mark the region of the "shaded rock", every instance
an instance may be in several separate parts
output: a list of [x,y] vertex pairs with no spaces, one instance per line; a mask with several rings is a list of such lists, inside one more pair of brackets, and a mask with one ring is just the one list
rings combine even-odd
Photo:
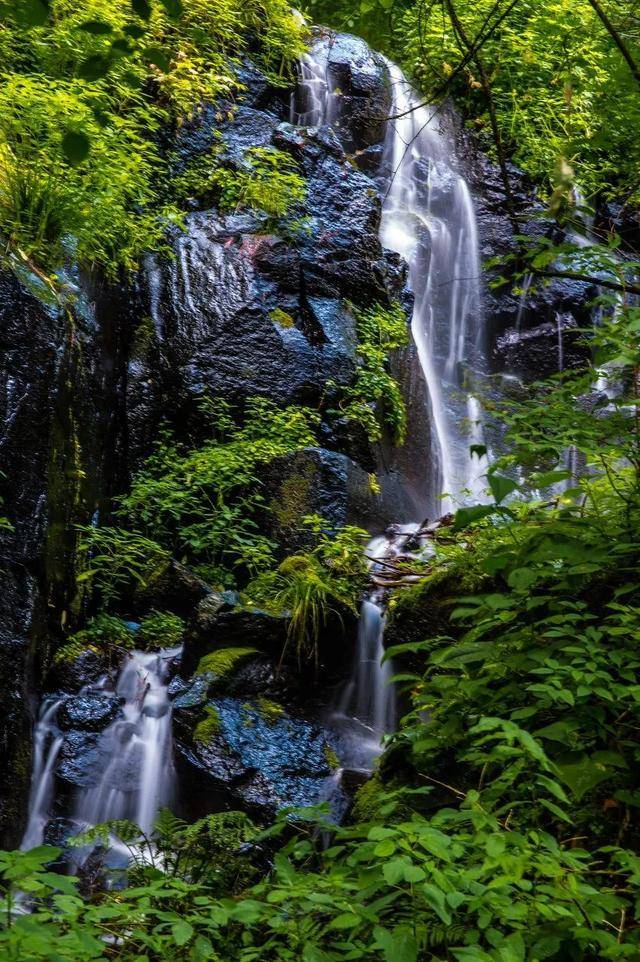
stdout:
[[494,354],[500,366],[526,381],[535,381],[549,376],[562,370],[582,366],[590,360],[590,349],[584,342],[584,333],[579,329],[575,320],[571,315],[559,315],[555,322],[542,324],[529,330],[521,331],[510,330],[497,339]]
[[104,693],[88,693],[73,697],[64,702],[58,713],[58,724],[64,730],[73,729],[90,732],[97,732],[102,731],[121,714],[121,705],[118,697]]
[[43,844],[59,847],[63,849],[67,848],[69,839],[80,833],[85,827],[82,823],[71,818],[61,817],[50,819],[45,828],[43,839]]
[[327,108],[327,122],[334,126],[347,150],[358,150],[379,142],[384,139],[385,119],[389,116],[391,105],[391,95],[388,71],[384,59],[376,53],[361,39],[353,35],[338,33],[321,28],[317,32],[316,40],[313,49],[326,64],[326,70],[334,93],[330,96]]
[[87,649],[71,661],[64,661],[55,663],[49,677],[50,686],[66,692],[76,692],[88,685],[96,683],[100,678],[113,672],[108,655]]
[[100,745],[101,733],[73,730],[66,733],[60,752],[56,773],[57,778],[68,785],[79,788],[91,787],[97,783],[104,768],[106,756]]
[[148,609],[167,610],[183,616],[189,614],[196,605],[211,592],[211,588],[186,567],[172,558],[167,564],[160,568],[149,578],[147,582],[136,590],[134,599],[136,607],[140,609]]
[[212,593],[200,603],[187,627],[181,667],[181,676],[186,679],[195,671],[202,657],[215,649],[228,647],[253,648],[276,654],[281,653],[286,639],[286,618],[272,615],[258,609],[245,609],[240,606],[234,592]]
[[261,524],[270,537],[283,546],[287,554],[308,549],[314,542],[314,538],[302,520],[306,515],[319,514],[327,523],[328,529],[338,529],[346,524],[359,522],[370,516],[374,499],[368,474],[346,455],[321,448],[309,448],[278,458],[265,468],[262,479],[265,499],[268,510]]

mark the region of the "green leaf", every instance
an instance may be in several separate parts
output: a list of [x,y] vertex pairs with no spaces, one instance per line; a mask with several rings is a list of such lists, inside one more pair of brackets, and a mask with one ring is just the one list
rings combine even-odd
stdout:
[[152,45],[145,49],[144,55],[148,62],[157,67],[164,73],[168,73],[170,70],[170,60],[165,49],[159,46]]
[[559,775],[562,780],[570,789],[577,800],[581,800],[583,796],[601,783],[611,778],[615,773],[606,768],[601,762],[594,761],[586,755],[570,757],[561,762],[557,760],[556,767]]
[[183,6],[181,0],[160,0],[168,15],[172,19],[178,19],[182,16],[183,10]]
[[74,165],[82,163],[87,157],[90,151],[90,143],[89,139],[85,133],[78,131],[67,131],[62,140],[62,148],[65,155],[69,162]]
[[49,8],[48,3],[43,0],[16,0],[14,7],[14,15],[19,24],[29,27],[41,26],[45,24],[49,15]]
[[110,24],[97,20],[91,20],[81,23],[78,27],[78,29],[96,36],[112,34],[112,28]]
[[382,950],[382,954],[385,962],[416,962],[418,954],[418,946],[412,933],[408,928],[400,927],[391,932],[381,926],[375,926],[373,932],[374,937],[378,945]]
[[430,883],[424,883],[420,889],[426,901],[436,913],[443,922],[447,925],[451,925],[451,915],[445,903],[444,893],[434,885]]
[[497,504],[499,504],[510,494],[519,487],[518,483],[512,479],[503,475],[498,474],[494,472],[490,472],[487,477],[491,491]]
[[474,454],[480,459],[487,455],[487,449],[486,445],[482,444],[474,444],[469,446],[470,455],[472,458]]
[[453,531],[458,531],[477,521],[495,513],[495,505],[477,505],[466,508],[461,508],[457,510],[453,527]]
[[150,18],[151,14],[151,6],[148,0],[131,0],[132,11],[139,17],[147,22]]
[[89,58],[82,63],[79,68],[79,76],[83,79],[90,82],[96,81],[101,79],[107,75],[111,67],[111,63],[109,59],[102,55],[96,55]]
[[174,940],[177,946],[183,946],[192,938],[194,931],[193,926],[185,920],[182,919],[172,924],[171,930]]

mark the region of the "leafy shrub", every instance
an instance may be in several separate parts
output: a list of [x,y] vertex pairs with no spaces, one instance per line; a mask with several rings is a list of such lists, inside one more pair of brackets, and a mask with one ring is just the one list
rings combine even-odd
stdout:
[[218,400],[214,429],[218,437],[193,450],[186,449],[165,434],[142,470],[134,477],[130,492],[121,499],[121,515],[180,559],[202,566],[203,573],[215,581],[230,581],[228,570],[241,565],[253,573],[269,566],[274,546],[260,531],[254,517],[263,504],[260,488],[260,467],[285,454],[313,445],[318,416],[310,410],[293,406],[282,409],[263,398],[253,398],[247,404],[244,427],[233,426],[228,406]]
[[[303,51],[303,28],[284,0],[257,0],[246,5],[233,0],[184,0],[180,4],[142,3],[138,11],[126,0],[53,0],[47,7],[38,0],[5,7],[0,45],[3,63],[8,66],[0,83],[0,235],[6,244],[50,270],[59,265],[65,252],[84,264],[98,263],[112,272],[133,267],[143,250],[162,247],[167,224],[181,221],[176,205],[163,196],[165,162],[157,135],[159,127],[178,123],[202,104],[239,88],[233,69],[250,44],[255,57],[275,83],[281,82],[289,64]],[[21,8],[46,12],[36,24],[18,15]]]
[[317,664],[319,657],[318,647],[321,631],[332,613],[339,619],[345,609],[356,611],[366,572],[366,566],[363,556],[363,544],[368,536],[364,530],[350,526],[331,534],[323,529],[323,520],[318,516],[308,516],[305,521],[316,535],[317,544],[309,553],[289,556],[274,570],[264,573],[249,584],[243,597],[246,603],[262,605],[268,610],[288,616],[287,641],[282,657],[290,644],[294,647],[298,661],[311,660]]
[[56,651],[55,663],[62,663],[72,661],[88,649],[101,653],[106,653],[110,656],[133,649],[135,636],[126,623],[117,617],[102,612],[93,618],[85,628],[71,636],[66,644]]
[[136,584],[144,585],[156,570],[168,562],[170,558],[169,552],[156,542],[137,532],[122,528],[108,527],[99,528],[91,526],[80,529],[82,535],[80,549],[86,553],[87,565],[76,578],[79,583],[90,581],[107,605],[118,599],[125,590]]
[[277,220],[285,217],[305,200],[306,192],[305,180],[298,171],[296,163],[290,155],[271,147],[255,147],[249,149],[243,159],[243,165],[238,169],[232,170],[220,167],[212,172],[210,183],[220,191],[220,204],[224,210],[250,209],[266,213],[269,217]]
[[388,371],[389,353],[408,344],[409,335],[405,313],[399,303],[388,309],[378,304],[368,309],[359,309],[351,305],[351,309],[355,317],[358,340],[357,352],[359,360],[355,382],[352,386],[342,389],[339,413],[348,420],[362,425],[370,441],[375,442],[381,440],[383,428],[387,428],[395,444],[403,444],[406,432],[406,411],[398,383]]
[[181,644],[184,636],[185,626],[184,620],[177,615],[167,612],[152,611],[149,615],[142,619],[140,627],[136,633],[136,645],[144,650],[156,650],[176,647]]

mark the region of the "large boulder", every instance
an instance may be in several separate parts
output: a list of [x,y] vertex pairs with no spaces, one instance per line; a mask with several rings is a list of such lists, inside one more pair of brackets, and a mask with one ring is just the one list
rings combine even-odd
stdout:
[[[391,108],[391,93],[389,73],[384,58],[373,50],[361,39],[355,36],[336,32],[322,28],[317,31],[312,51],[322,64],[331,90],[322,121],[334,127],[344,145],[351,151],[363,150],[383,141],[387,117]],[[298,112],[304,110],[303,96],[305,76],[303,72],[303,83],[296,93]],[[301,122],[305,122],[304,112],[301,117]]]
[[218,729],[205,741],[197,741],[186,731],[179,732],[176,742],[178,770],[180,774],[184,809],[193,816],[216,807],[240,807],[264,819],[269,818],[281,807],[310,805],[328,796],[332,779],[331,746],[324,731],[311,723],[283,712],[274,717],[264,712],[259,703],[231,697],[220,697],[208,702],[210,713],[215,712]]
[[259,609],[242,607],[235,592],[212,592],[198,605],[187,627],[180,671],[181,676],[186,679],[194,673],[203,657],[217,649],[242,649],[253,648],[278,656],[283,650],[286,640],[287,621],[285,617],[273,615]]

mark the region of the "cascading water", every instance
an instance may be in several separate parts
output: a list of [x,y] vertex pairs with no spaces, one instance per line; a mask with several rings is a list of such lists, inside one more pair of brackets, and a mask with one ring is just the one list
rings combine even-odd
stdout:
[[145,832],[149,832],[159,807],[170,802],[174,783],[171,726],[171,707],[166,684],[167,662],[178,653],[179,649],[155,653],[134,652],[128,656],[119,676],[116,693],[121,698],[123,717],[116,719],[103,733],[100,747],[108,760],[96,785],[82,792],[77,803],[75,815],[79,821],[91,825],[117,818],[129,818]]
[[380,235],[384,246],[401,254],[409,265],[409,282],[415,298],[412,330],[429,393],[435,448],[431,457],[438,468],[429,481],[434,517],[447,512],[470,495],[475,504],[485,498],[486,458],[470,458],[469,445],[483,443],[481,408],[472,390],[474,376],[482,373],[484,331],[482,321],[478,235],[472,199],[466,181],[448,164],[454,148],[437,128],[437,113],[423,107],[399,68],[388,63],[392,87],[392,119],[388,122],[382,175],[387,182]]
[[45,700],[41,708],[40,717],[36,726],[34,737],[34,751],[27,825],[21,844],[22,850],[28,850],[42,844],[46,826],[51,816],[51,807],[53,799],[55,767],[63,742],[63,737],[57,725],[57,714],[64,699],[54,698]]
[[[153,653],[135,651],[125,657],[114,693],[120,699],[121,710],[100,736],[95,757],[101,760],[100,769],[94,773],[91,786],[80,791],[73,810],[73,818],[79,830],[112,819],[129,818],[145,832],[151,830],[158,808],[171,802],[174,780],[171,723],[171,707],[167,687],[169,662],[181,651],[177,648]],[[70,696],[45,700],[35,732],[33,766],[28,821],[21,848],[29,849],[43,842],[47,825],[52,816],[56,769],[65,735],[59,724],[59,714]],[[106,676],[95,685],[83,687],[80,696],[112,692],[112,682]]]
[[[428,390],[432,429],[431,476],[423,480],[433,518],[445,514],[469,497],[475,503],[485,499],[483,478],[487,468],[486,456],[470,458],[470,445],[484,445],[481,405],[472,389],[474,376],[482,374],[484,352],[478,236],[472,199],[466,181],[449,164],[454,149],[437,126],[436,112],[423,108],[403,74],[393,63],[387,63],[392,91],[391,118],[388,122],[379,181],[384,199],[380,235],[383,246],[402,255],[409,267],[409,283],[415,298],[411,330]],[[382,663],[384,622],[383,593],[376,587],[363,602],[352,677],[342,693],[334,720],[342,737],[343,757],[348,767],[369,768],[380,749],[380,740],[395,724],[395,703],[390,662]],[[340,92],[331,85],[330,41],[320,41],[302,60],[297,95],[292,98],[291,119],[295,124],[314,126],[340,122]],[[414,523],[368,547],[373,558],[372,573],[400,552],[419,525]]]

